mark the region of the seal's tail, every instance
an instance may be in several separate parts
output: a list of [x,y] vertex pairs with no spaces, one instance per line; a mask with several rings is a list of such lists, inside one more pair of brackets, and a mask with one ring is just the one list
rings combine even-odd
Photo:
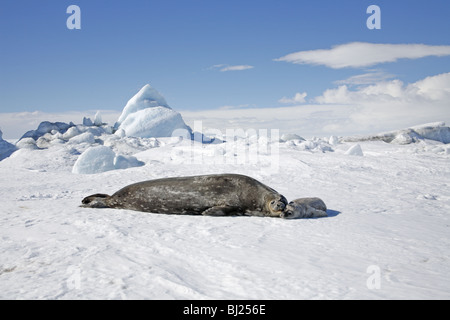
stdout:
[[111,196],[104,194],[96,194],[86,197],[82,200],[82,204],[81,207],[96,208],[105,208],[109,207],[106,202],[106,200]]

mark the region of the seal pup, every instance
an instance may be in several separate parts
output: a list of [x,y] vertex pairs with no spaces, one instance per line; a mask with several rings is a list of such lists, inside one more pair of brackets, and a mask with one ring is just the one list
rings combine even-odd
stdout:
[[304,218],[327,217],[327,208],[324,202],[319,198],[314,197],[312,198],[300,198],[292,201],[286,206],[285,210],[281,213],[280,217],[285,219]]
[[81,207],[98,208],[117,208],[156,213],[171,214],[200,215],[218,216],[239,215],[260,216],[279,217],[285,209],[287,204],[286,198],[273,189],[248,176],[236,174],[216,174],[212,175],[166,178],[146,181],[132,184],[123,188],[110,196],[105,194],[94,194],[83,199]]

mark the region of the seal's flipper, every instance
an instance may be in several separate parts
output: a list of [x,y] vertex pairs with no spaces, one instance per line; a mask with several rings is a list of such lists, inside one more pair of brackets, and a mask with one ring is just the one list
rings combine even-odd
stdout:
[[309,218],[310,217],[314,218],[323,217],[328,217],[328,215],[326,211],[320,210],[309,206],[308,211],[310,214]]
[[202,212],[202,215],[213,216],[226,216],[235,215],[239,214],[238,208],[229,206],[214,206]]
[[111,196],[104,194],[95,194],[84,198],[82,201],[82,205],[79,207],[98,208],[106,208],[110,207],[106,204],[106,199],[107,199]]

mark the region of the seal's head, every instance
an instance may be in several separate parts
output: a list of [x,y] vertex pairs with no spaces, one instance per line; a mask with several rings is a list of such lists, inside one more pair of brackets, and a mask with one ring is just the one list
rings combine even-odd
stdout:
[[280,215],[281,218],[288,219],[293,219],[301,217],[304,215],[304,211],[305,211],[303,206],[291,201],[285,208],[281,214]]
[[107,208],[108,206],[106,203],[106,199],[107,199],[111,196],[104,194],[94,194],[83,199],[81,207],[96,208]]
[[266,202],[267,212],[268,212],[268,216],[273,217],[280,217],[280,216],[284,211],[286,207],[287,203],[287,201],[285,197],[281,195],[278,195],[277,197],[270,199]]

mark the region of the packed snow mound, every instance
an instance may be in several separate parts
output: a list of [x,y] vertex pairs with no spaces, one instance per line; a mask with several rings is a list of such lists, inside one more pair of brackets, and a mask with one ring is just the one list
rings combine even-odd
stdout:
[[162,95],[148,84],[147,84],[133,97],[128,101],[116,123],[115,127],[119,136],[126,136],[147,138],[154,137],[168,137],[172,136],[174,132],[181,131],[187,133],[191,139],[192,132],[191,128],[185,124],[180,114],[170,108]]
[[117,169],[124,169],[134,167],[142,166],[145,164],[133,156],[118,155],[110,148],[106,146],[97,146],[95,147],[91,147],[81,154],[75,163],[72,172],[76,174],[92,174],[104,172]]
[[185,124],[180,114],[172,109],[158,106],[141,110],[131,114],[123,121],[118,130],[119,136],[124,134],[127,136],[147,138],[170,137],[176,135],[188,136],[191,139],[192,130]]
[[437,141],[447,144],[450,143],[450,127],[446,126],[444,122],[435,122],[411,127],[405,129],[372,135],[357,137],[347,137],[343,140],[348,142],[367,141],[383,141],[389,143],[405,145],[405,144],[415,143],[425,139]]
[[13,152],[17,150],[17,148],[12,144],[4,140],[3,140],[2,136],[3,134],[1,130],[0,131],[0,161],[10,156]]

